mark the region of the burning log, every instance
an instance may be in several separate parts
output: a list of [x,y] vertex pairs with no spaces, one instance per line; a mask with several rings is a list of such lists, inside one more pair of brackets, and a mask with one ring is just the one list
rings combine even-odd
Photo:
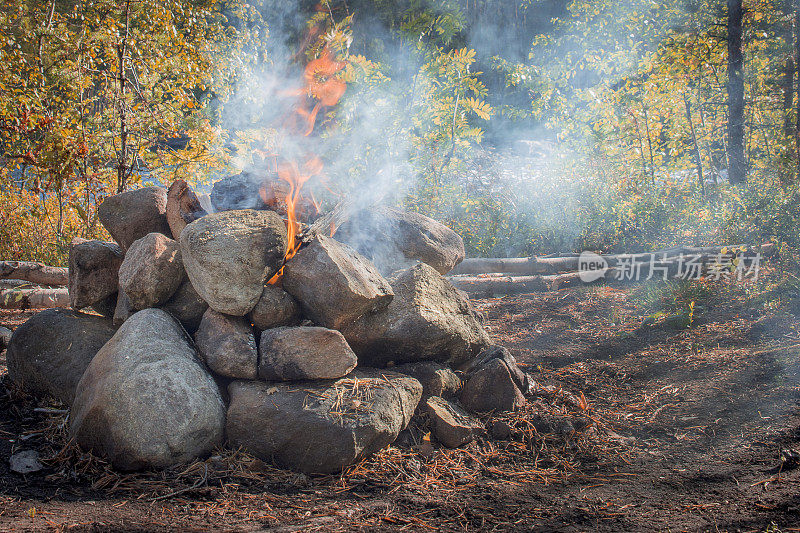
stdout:
[[7,309],[39,309],[59,307],[70,307],[68,290],[65,288],[13,288],[15,289],[0,290],[0,308]]
[[350,199],[346,199],[339,202],[329,211],[321,216],[316,220],[302,232],[301,239],[302,243],[309,243],[320,235],[327,236],[333,235],[336,229],[346,222],[351,216],[354,211],[355,202]]
[[19,279],[38,284],[45,285],[68,285],[68,269],[63,267],[55,267],[36,262],[14,261],[0,261],[0,279]]

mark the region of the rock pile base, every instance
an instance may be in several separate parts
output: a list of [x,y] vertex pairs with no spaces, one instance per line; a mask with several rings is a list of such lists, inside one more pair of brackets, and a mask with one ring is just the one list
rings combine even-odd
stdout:
[[[415,416],[428,421],[434,437],[446,446],[460,446],[487,433],[476,414],[517,409],[525,400],[527,378],[507,351],[492,345],[467,297],[442,276],[463,258],[463,242],[454,232],[429,218],[384,208],[357,214],[380,234],[375,246],[395,245],[403,259],[393,271],[349,224],[341,235],[358,249],[330,237],[317,236],[286,262],[287,234],[283,218],[259,201],[248,202],[250,192],[230,196],[228,189],[240,185],[252,188],[252,176],[241,174],[214,188],[212,203],[219,212],[206,214],[185,182],[175,184],[168,199],[167,191],[153,186],[112,196],[99,209],[101,221],[118,243],[75,240],[70,253],[70,297],[75,310],[50,310],[37,314],[14,332],[8,347],[9,377],[29,392],[58,399],[71,407],[69,432],[81,446],[102,455],[122,470],[163,468],[209,454],[218,445],[241,448],[265,460],[306,473],[334,473],[392,443]],[[112,319],[78,311],[99,310]],[[281,270],[279,283],[272,277]]]

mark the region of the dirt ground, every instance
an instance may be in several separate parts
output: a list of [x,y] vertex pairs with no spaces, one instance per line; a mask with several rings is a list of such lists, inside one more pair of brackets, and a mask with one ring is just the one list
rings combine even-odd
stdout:
[[[540,384],[556,386],[533,398],[522,412],[487,421],[487,428],[509,427],[510,437],[481,439],[455,451],[419,440],[420,432],[338,476],[309,477],[280,470],[240,453],[227,452],[165,473],[123,475],[66,442],[63,407],[37,404],[0,384],[0,530],[139,531],[348,531],[352,530],[675,531],[800,531],[800,469],[780,461],[781,449],[800,449],[800,318],[775,306],[754,303],[745,291],[712,286],[675,295],[649,285],[622,289],[606,287],[565,289],[557,292],[475,300],[493,340],[508,347]],[[8,472],[9,454],[20,449],[38,449],[46,468],[27,477]],[[0,322],[13,328],[31,313],[5,313]],[[0,353],[0,374],[5,373],[5,355]],[[691,299],[696,307],[680,307]]]

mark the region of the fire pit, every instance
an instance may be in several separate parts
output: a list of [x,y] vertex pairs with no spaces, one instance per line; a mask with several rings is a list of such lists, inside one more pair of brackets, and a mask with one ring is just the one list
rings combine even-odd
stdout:
[[[516,409],[524,400],[525,378],[507,351],[493,347],[467,297],[442,276],[463,258],[463,242],[454,232],[430,218],[382,206],[339,214],[338,231],[330,237],[331,220],[324,217],[306,226],[295,219],[291,208],[277,209],[264,202],[255,209],[236,209],[207,213],[187,184],[178,181],[169,191],[153,186],[109,197],[100,208],[101,222],[119,242],[74,241],[70,256],[69,287],[74,310],[53,309],[38,314],[16,330],[6,354],[11,379],[35,394],[52,396],[71,406],[70,433],[81,446],[104,455],[119,469],[161,468],[208,454],[220,444],[240,448],[264,459],[304,472],[335,472],[393,442],[418,411],[429,416],[435,437],[453,447],[467,442],[484,428],[473,413]],[[214,187],[222,191],[242,176],[225,178]],[[368,247],[364,232],[374,235],[374,246]],[[79,312],[78,308],[91,309],[105,317]]]

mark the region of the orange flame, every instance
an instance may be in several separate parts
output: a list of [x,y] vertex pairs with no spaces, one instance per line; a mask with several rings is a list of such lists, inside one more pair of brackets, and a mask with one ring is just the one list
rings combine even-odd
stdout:
[[[322,50],[319,57],[309,62],[305,68],[303,78],[304,84],[303,88],[294,93],[301,98],[295,110],[295,115],[288,120],[291,124],[293,118],[299,118],[303,124],[302,134],[307,137],[313,132],[319,111],[324,107],[330,107],[337,104],[346,90],[346,83],[336,76],[346,66],[346,62],[336,60],[327,47]],[[312,153],[306,157],[301,169],[296,160],[290,160],[276,164],[278,177],[290,186],[285,198],[287,220],[288,242],[284,262],[292,258],[300,248],[301,243],[297,237],[300,227],[298,219],[302,188],[309,179],[322,173],[323,165],[321,160]],[[279,272],[268,281],[269,284],[277,284],[282,277],[283,267]],[[315,209],[319,212],[319,205],[312,193],[311,201]],[[314,100],[314,105],[309,109],[309,98]]]
[[285,260],[287,260],[294,256],[299,248],[300,243],[297,238],[299,228],[297,207],[302,187],[306,181],[313,176],[321,173],[323,166],[321,160],[314,156],[306,161],[303,166],[302,173],[298,168],[297,162],[291,161],[281,165],[278,170],[278,176],[289,184],[289,191],[286,198],[288,233],[288,243]]
[[309,62],[304,71],[304,92],[317,101],[310,111],[302,107],[298,107],[298,112],[307,119],[307,127],[304,133],[305,137],[310,135],[314,128],[318,112],[324,106],[335,106],[346,91],[346,83],[335,76],[346,66],[345,62],[335,60],[327,47],[321,52],[320,57]]

